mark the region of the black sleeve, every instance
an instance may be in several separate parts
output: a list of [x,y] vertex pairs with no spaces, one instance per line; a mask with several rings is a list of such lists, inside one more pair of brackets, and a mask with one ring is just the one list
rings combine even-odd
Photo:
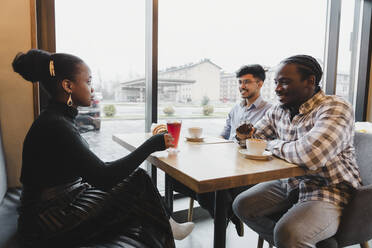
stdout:
[[65,125],[61,125],[60,127],[57,127],[59,131],[55,140],[60,141],[66,156],[70,157],[68,165],[67,166],[89,183],[97,187],[104,188],[110,187],[127,177],[153,152],[163,150],[165,149],[164,134],[155,135],[150,138],[135,150],[128,155],[120,159],[106,163],[101,160],[92,152],[90,150],[86,142],[77,131]]

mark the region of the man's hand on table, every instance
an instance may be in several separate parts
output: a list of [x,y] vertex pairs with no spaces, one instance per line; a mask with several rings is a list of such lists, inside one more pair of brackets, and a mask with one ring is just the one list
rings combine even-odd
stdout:
[[250,123],[243,123],[243,124],[239,126],[236,130],[236,138],[239,143],[239,144],[241,147],[245,147],[245,140],[252,137],[253,134],[255,130],[252,124]]

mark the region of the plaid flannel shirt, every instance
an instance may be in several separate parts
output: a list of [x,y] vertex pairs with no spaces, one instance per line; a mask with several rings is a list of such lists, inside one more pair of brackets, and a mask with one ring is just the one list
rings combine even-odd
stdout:
[[326,95],[320,91],[300,106],[299,112],[291,122],[290,111],[278,105],[267,111],[264,118],[255,126],[256,130],[254,136],[257,138],[264,138],[268,140],[268,144],[267,149],[277,156],[291,163],[297,164],[304,169],[316,171],[307,175],[293,178],[283,179],[282,182],[287,188],[288,192],[297,188],[299,189],[299,202],[304,201],[317,200],[330,202],[342,206],[346,205],[351,195],[351,188],[358,188],[361,184],[361,180],[355,157],[355,150],[353,145],[354,129],[354,116],[352,108],[348,103],[339,97]]

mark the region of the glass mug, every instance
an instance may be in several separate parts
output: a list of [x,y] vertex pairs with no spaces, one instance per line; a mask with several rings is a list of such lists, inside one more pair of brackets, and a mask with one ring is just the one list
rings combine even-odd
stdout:
[[181,120],[171,120],[167,121],[167,127],[168,133],[172,135],[173,139],[174,139],[173,142],[174,147],[168,149],[169,152],[179,152],[179,150],[177,148],[180,135],[181,128],[182,122]]

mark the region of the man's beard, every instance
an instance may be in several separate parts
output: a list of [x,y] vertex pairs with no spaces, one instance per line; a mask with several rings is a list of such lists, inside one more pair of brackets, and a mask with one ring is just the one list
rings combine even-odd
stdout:
[[286,110],[290,110],[291,108],[291,104],[287,103],[283,103],[278,100],[279,103],[278,104],[282,109]]
[[241,94],[241,98],[245,100],[247,100],[253,97],[255,95],[252,93],[250,93],[246,91],[245,92],[249,94],[245,96],[243,96],[242,92],[240,92]]

